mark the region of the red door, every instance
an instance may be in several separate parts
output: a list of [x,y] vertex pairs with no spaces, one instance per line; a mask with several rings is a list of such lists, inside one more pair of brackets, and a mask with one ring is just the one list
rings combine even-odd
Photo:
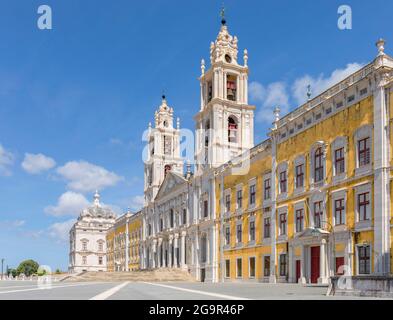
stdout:
[[[341,266],[344,266],[344,257],[336,257],[336,275],[343,275],[344,273],[344,268]],[[343,268],[340,268],[341,267]]]
[[298,282],[300,278],[301,274],[301,260],[296,260],[296,282]]
[[320,276],[320,247],[318,246],[316,247],[311,247],[311,283],[317,283]]

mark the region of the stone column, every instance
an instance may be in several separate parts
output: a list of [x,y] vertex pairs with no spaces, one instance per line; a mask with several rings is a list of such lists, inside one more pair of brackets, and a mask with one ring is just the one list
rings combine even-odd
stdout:
[[174,243],[174,267],[178,268],[178,259],[179,261],[178,250],[177,250],[179,247],[179,234],[177,233],[175,234]]
[[294,260],[293,249],[294,249],[292,245],[289,245],[288,260],[288,282],[291,283],[296,283],[297,281],[296,276],[296,272],[294,269],[296,266],[296,264]]
[[328,280],[326,272],[326,256],[327,254],[326,245],[327,247],[325,238],[321,240],[320,251],[320,276],[318,280],[318,283],[323,284],[327,284],[328,282]]
[[302,245],[301,248],[301,265],[300,278],[300,282],[301,284],[305,284],[307,283],[306,276],[307,270],[306,272],[307,260],[307,254],[306,249],[304,245]]
[[183,268],[187,268],[186,261],[186,233],[184,230],[181,235],[181,267]]
[[125,243],[125,251],[126,249],[125,256],[125,271],[129,271],[129,251],[130,247],[129,238],[129,219],[127,219],[126,222],[126,233],[125,238],[126,236]]
[[171,235],[169,239],[168,254],[168,267],[172,268],[173,267],[172,262],[172,255],[173,239],[173,235]]

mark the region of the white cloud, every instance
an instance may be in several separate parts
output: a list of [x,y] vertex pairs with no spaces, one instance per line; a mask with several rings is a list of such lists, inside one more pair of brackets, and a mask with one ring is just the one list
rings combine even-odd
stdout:
[[292,95],[296,102],[300,105],[307,101],[307,86],[311,85],[312,96],[316,96],[335,84],[341,81],[364,66],[364,64],[354,63],[348,63],[345,68],[341,69],[337,69],[332,72],[330,76],[326,77],[322,74],[315,78],[309,75],[305,75],[295,80],[292,86]]
[[83,192],[88,192],[96,190],[101,190],[106,187],[113,186],[124,178],[119,176],[112,172],[111,172],[102,167],[95,165],[85,161],[72,161],[67,163],[63,166],[58,168],[57,171],[62,177],[68,181],[68,188],[76,191]]
[[10,166],[12,166],[14,162],[14,156],[11,152],[7,151],[0,143],[0,175],[3,176],[10,176],[12,173],[10,169]]
[[75,222],[75,219],[71,219],[66,221],[52,224],[48,229],[48,233],[50,237],[59,241],[68,241],[69,237],[69,232],[71,228]]
[[289,106],[289,96],[287,92],[286,84],[283,82],[275,82],[265,86],[257,82],[251,82],[249,88],[250,98],[255,102],[261,105],[261,107],[256,116],[257,121],[264,122],[273,122],[273,111],[275,107],[279,106],[282,113],[288,112]]
[[56,164],[55,160],[40,153],[39,154],[35,154],[25,153],[25,156],[23,161],[21,165],[23,169],[27,172],[31,174],[38,174],[44,171],[46,171],[54,167]]
[[9,221],[11,220],[7,220],[3,221],[0,221],[0,227],[13,228],[17,228],[22,227],[25,223],[27,221],[23,220],[15,220]]
[[45,213],[55,216],[65,216],[67,215],[72,216],[76,216],[86,207],[90,204],[88,200],[82,194],[70,191],[64,193],[59,197],[58,202],[56,206],[49,206],[44,209]]
[[130,208],[135,211],[139,210],[143,207],[144,203],[144,196],[138,195],[131,198]]

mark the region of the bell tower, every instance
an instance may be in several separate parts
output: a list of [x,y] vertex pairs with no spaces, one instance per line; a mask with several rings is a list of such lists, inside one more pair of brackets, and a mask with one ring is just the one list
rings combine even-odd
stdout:
[[145,205],[147,205],[153,201],[164,179],[167,172],[171,170],[180,174],[183,174],[183,161],[180,155],[180,121],[178,117],[176,123],[176,128],[174,127],[173,118],[173,108],[168,106],[165,95],[163,95],[161,104],[155,113],[155,124],[153,129],[150,122],[149,124],[147,137],[148,143],[148,150],[145,165],[144,175],[145,179],[144,187],[145,201]]
[[254,146],[254,138],[253,134],[255,106],[248,105],[248,52],[244,49],[243,64],[238,61],[238,38],[229,34],[224,15],[222,14],[221,27],[216,40],[210,44],[210,68],[206,70],[205,61],[201,60],[200,93],[200,110],[194,117],[196,124],[196,137],[195,158],[197,171],[207,167],[216,167],[243,153]]

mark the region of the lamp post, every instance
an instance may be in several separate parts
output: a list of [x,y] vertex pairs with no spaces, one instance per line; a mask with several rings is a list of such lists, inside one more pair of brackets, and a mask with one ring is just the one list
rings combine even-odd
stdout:
[[1,280],[3,280],[4,272],[3,274],[3,270],[4,260],[6,259],[2,258],[1,261]]

